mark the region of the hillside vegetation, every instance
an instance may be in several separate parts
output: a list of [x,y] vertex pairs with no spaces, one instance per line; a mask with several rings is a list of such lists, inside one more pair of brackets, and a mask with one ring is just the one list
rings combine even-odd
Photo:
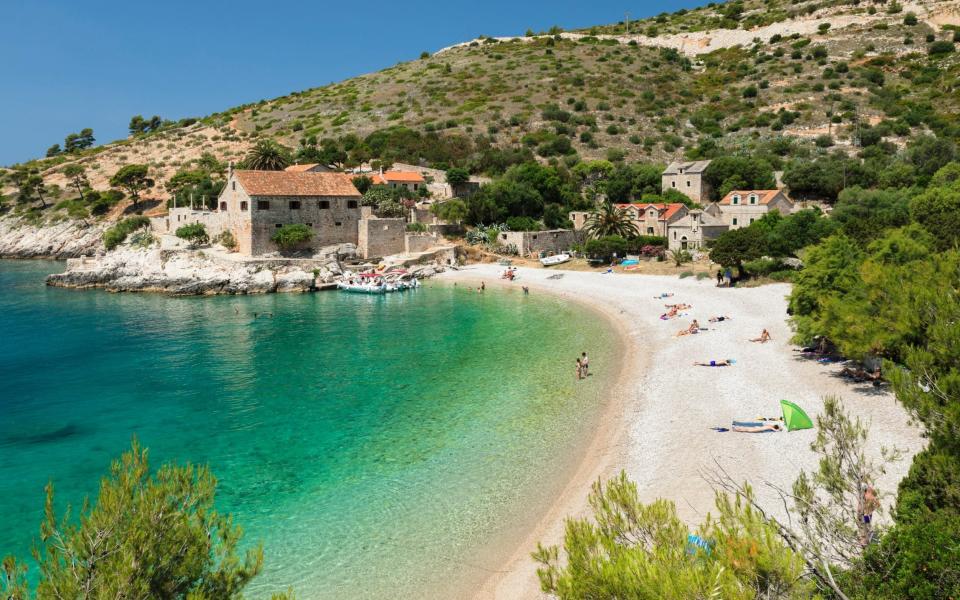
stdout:
[[[257,139],[270,138],[300,153],[301,160],[325,158],[346,166],[373,160],[465,167],[473,172],[497,175],[513,164],[534,158],[566,168],[588,159],[660,164],[676,158],[706,158],[752,150],[783,140],[774,150],[780,157],[808,157],[838,149],[857,153],[866,135],[902,148],[910,138],[929,133],[956,138],[958,59],[954,48],[960,1],[914,2],[744,0],[575,32],[551,31],[511,38],[482,38],[371,74],[194,119],[149,128],[142,119],[130,139],[21,164],[41,176],[54,205],[80,195],[63,170],[72,163],[82,163],[90,189],[107,190],[110,178],[125,164],[147,164],[156,184],[147,195],[166,200],[172,188],[166,184],[177,172],[197,169],[201,160],[239,161]],[[0,173],[0,187],[10,211],[20,188],[11,173]]]

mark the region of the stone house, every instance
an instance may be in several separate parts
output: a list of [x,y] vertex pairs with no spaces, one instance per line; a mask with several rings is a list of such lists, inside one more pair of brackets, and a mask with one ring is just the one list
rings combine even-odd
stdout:
[[705,211],[697,210],[690,210],[686,216],[668,225],[668,250],[693,250],[706,248],[707,243],[717,238],[729,229],[728,225],[719,218]]
[[303,224],[311,228],[314,234],[312,246],[317,247],[342,243],[356,244],[358,240],[358,224],[361,218],[360,195],[348,175],[342,173],[235,170],[229,173],[223,190],[218,198],[216,210],[196,210],[189,208],[172,208],[166,216],[153,218],[150,223],[157,233],[174,233],[178,227],[191,223],[203,223],[211,239],[229,230],[237,242],[238,254],[249,256],[259,255],[279,250],[270,238],[278,228],[290,224]]
[[717,203],[722,221],[732,229],[736,229],[747,226],[771,211],[776,210],[785,216],[793,212],[794,204],[779,190],[735,190],[730,192],[721,200]]
[[568,213],[568,217],[573,224],[573,229],[578,232],[584,228],[591,213],[588,211],[572,211]]
[[631,216],[633,221],[637,227],[640,235],[667,237],[668,225],[682,218],[688,213],[688,208],[682,203],[650,203],[648,204],[618,204],[617,207],[627,211]]
[[369,175],[374,185],[386,185],[392,188],[402,187],[416,193],[422,188],[426,189],[426,181],[420,173],[409,171],[383,171]]
[[520,232],[501,232],[498,237],[498,243],[505,246],[515,246],[520,256],[538,255],[542,252],[549,253],[556,253],[568,251],[578,242],[576,231],[563,229],[552,230]]
[[704,174],[711,161],[678,162],[673,162],[662,172],[662,189],[665,193],[670,188],[681,192],[695,202],[702,204],[709,199],[711,190],[709,185],[704,178]]

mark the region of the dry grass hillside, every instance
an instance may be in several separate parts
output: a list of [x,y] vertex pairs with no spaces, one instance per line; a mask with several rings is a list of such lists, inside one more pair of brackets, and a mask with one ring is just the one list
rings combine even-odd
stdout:
[[[956,89],[960,72],[957,53],[930,56],[932,43],[960,41],[960,0],[910,2],[745,0],[574,32],[554,31],[514,38],[480,38],[368,75],[211,115],[188,127],[174,128],[86,151],[80,156],[33,161],[48,185],[59,186],[65,198],[72,194],[61,169],[75,161],[85,165],[93,189],[107,189],[110,176],[126,163],[148,164],[158,184],[149,194],[162,200],[167,196],[163,183],[179,170],[188,168],[206,151],[222,161],[239,160],[256,139],[268,137],[294,148],[310,138],[362,137],[395,126],[444,135],[459,134],[501,147],[526,145],[546,160],[549,156],[654,161],[696,156],[699,146],[714,139],[733,149],[775,135],[812,139],[829,133],[838,148],[849,147],[860,126],[888,121],[895,125],[887,139],[898,144],[928,128],[919,114],[954,119],[960,102]],[[0,178],[2,194],[13,194],[9,176]]]

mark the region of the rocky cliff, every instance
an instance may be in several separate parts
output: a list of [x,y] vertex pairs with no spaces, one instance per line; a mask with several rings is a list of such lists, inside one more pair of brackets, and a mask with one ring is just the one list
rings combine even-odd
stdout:
[[52,258],[63,259],[95,254],[103,250],[102,239],[104,230],[112,224],[105,222],[74,220],[64,220],[53,224],[33,225],[18,217],[0,218],[0,258]]
[[[350,273],[343,270],[337,258],[244,260],[201,250],[172,250],[155,247],[146,249],[125,246],[102,257],[68,260],[66,272],[49,275],[46,283],[51,286],[79,288],[100,288],[118,292],[125,291],[156,292],[179,295],[247,294],[313,291],[337,282]],[[429,276],[436,272],[435,267],[419,267],[414,271],[420,276]]]

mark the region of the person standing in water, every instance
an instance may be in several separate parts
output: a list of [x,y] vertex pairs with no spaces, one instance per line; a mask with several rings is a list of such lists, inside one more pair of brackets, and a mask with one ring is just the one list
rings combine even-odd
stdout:
[[576,358],[576,374],[577,380],[581,380],[583,377],[583,366],[580,358]]
[[485,291],[485,283],[486,282],[482,281],[480,286],[481,292]]
[[583,377],[587,377],[589,374],[589,360],[586,352],[582,352],[580,360],[582,368],[583,373]]

